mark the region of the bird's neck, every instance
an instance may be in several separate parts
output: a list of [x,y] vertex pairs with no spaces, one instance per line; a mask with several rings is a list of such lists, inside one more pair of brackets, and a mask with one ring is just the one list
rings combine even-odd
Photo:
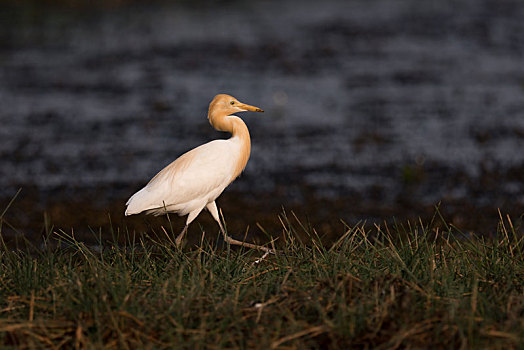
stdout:
[[247,164],[250,156],[251,144],[249,131],[246,125],[241,118],[235,116],[222,114],[210,113],[208,117],[211,124],[216,130],[228,132],[232,134],[231,140],[236,139],[240,142],[240,154],[235,166],[234,175],[231,180],[233,180],[241,174]]

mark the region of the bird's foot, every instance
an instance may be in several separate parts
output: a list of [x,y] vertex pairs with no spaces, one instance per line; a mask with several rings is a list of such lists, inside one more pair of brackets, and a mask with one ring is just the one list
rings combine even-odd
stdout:
[[274,251],[270,250],[268,251],[266,251],[262,257],[254,261],[254,264],[258,264],[264,260],[268,255],[272,253],[273,254],[275,254]]
[[261,250],[265,252],[267,254],[275,254],[275,250],[262,246],[249,243],[236,240],[226,235],[225,237],[225,241],[230,244],[232,244],[242,246],[249,248]]
[[176,246],[179,248],[181,247],[182,241],[187,232],[188,226],[189,225],[185,225],[185,226],[179,235],[176,237],[175,242]]

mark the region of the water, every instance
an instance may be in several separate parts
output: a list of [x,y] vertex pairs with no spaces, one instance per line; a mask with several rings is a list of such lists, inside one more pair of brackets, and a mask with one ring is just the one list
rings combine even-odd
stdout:
[[[416,1],[285,1],[220,2],[203,6],[158,3],[92,10],[30,7],[5,8],[3,12],[0,58],[0,185],[2,198],[10,198],[19,186],[40,194],[38,210],[51,198],[67,203],[72,197],[76,200],[97,188],[105,191],[98,205],[124,200],[159,170],[183,152],[211,139],[228,136],[212,130],[206,119],[208,103],[216,93],[230,93],[242,101],[264,108],[264,115],[243,113],[253,138],[252,156],[244,175],[229,188],[239,198],[275,193],[273,206],[305,204],[307,198],[347,203],[336,214],[362,217],[377,216],[380,208],[389,208],[388,213],[403,216],[408,207],[411,215],[440,201],[480,208],[504,208],[517,214],[524,210],[524,2],[466,0],[431,3]],[[310,212],[318,211],[309,203]]]

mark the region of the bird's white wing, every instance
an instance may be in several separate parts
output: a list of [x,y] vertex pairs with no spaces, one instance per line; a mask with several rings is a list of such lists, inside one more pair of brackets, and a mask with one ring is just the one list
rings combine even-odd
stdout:
[[126,214],[129,215],[156,208],[175,207],[192,201],[205,200],[210,193],[218,191],[217,196],[232,180],[235,166],[239,151],[235,144],[228,140],[215,140],[198,147],[184,154],[162,170],[141,190],[129,199]]

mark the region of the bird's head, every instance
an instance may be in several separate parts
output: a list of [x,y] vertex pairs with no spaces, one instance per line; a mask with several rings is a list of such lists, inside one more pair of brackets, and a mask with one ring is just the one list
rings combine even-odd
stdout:
[[246,104],[239,101],[235,98],[229,95],[224,94],[216,95],[210,104],[209,109],[209,115],[219,112],[221,114],[230,115],[236,112],[251,111],[260,112],[264,112],[263,110],[257,107]]

